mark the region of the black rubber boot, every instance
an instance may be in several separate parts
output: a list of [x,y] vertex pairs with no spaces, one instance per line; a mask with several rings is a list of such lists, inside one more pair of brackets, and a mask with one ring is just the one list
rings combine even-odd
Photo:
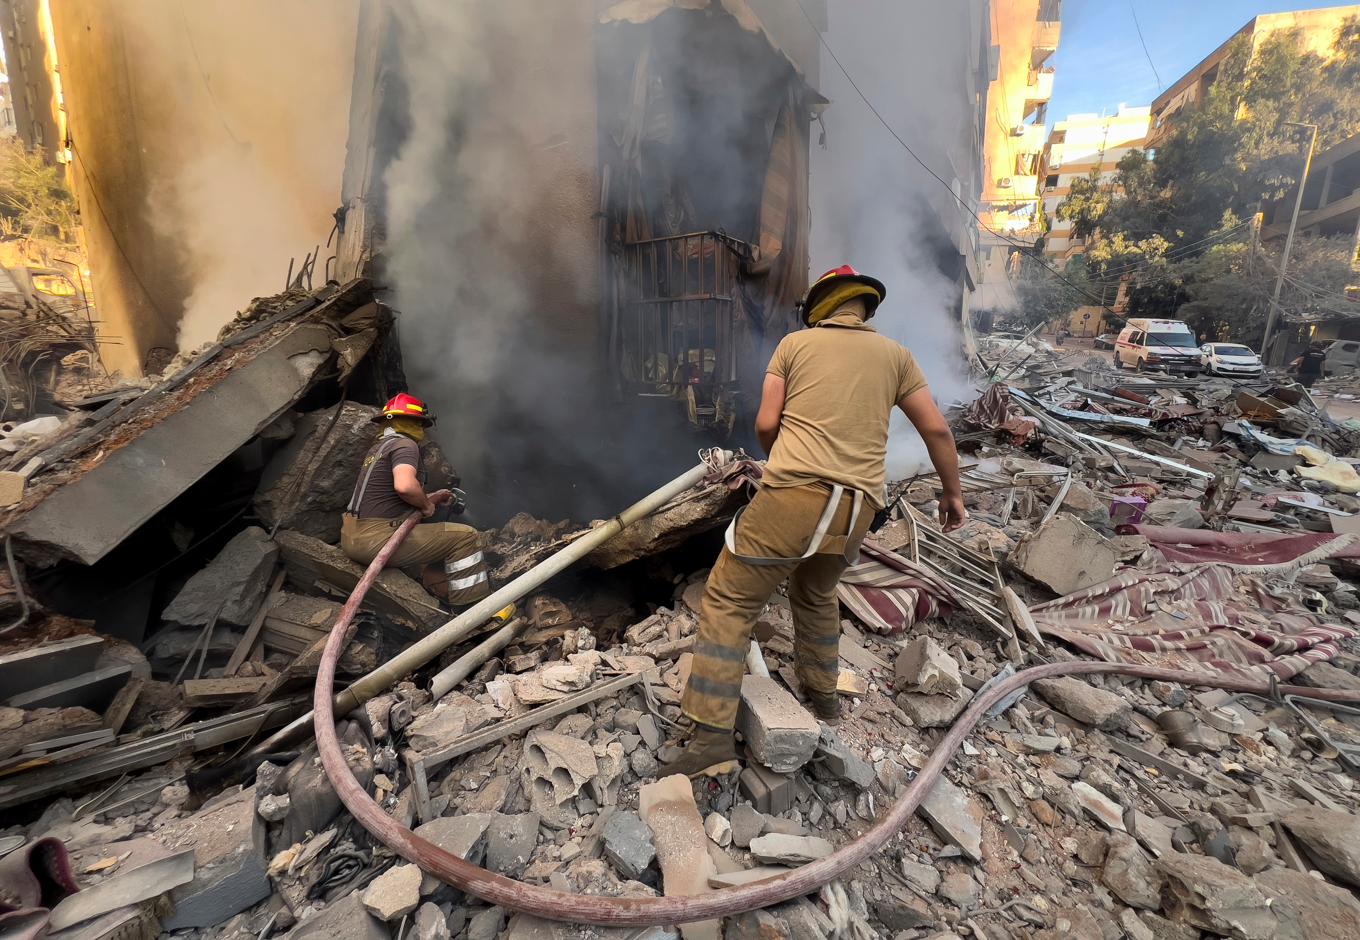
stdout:
[[707,776],[720,776],[731,772],[739,766],[739,759],[736,748],[734,732],[714,730],[702,727],[696,727],[689,739],[675,756],[663,763],[658,773],[658,778],[681,773],[688,777]]
[[804,689],[808,699],[808,703],[817,719],[829,725],[834,725],[839,723],[841,715],[839,695],[835,692],[826,693]]

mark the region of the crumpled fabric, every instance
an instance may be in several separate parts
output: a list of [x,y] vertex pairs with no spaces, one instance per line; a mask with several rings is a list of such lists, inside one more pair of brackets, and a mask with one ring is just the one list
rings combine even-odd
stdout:
[[837,588],[837,597],[843,605],[873,632],[889,636],[899,635],[921,620],[946,616],[959,606],[952,587],[927,569],[896,553],[866,540],[861,546],[857,562],[846,569]]
[[[1222,532],[1150,525],[1130,525],[1120,529],[1121,533],[1141,535],[1147,539],[1151,547],[1169,562],[1197,563],[1216,562],[1239,565],[1273,565],[1291,562],[1323,546],[1338,540],[1341,536],[1330,533],[1275,534],[1250,532]],[[1340,549],[1330,557],[1360,559],[1360,543],[1353,543]]]
[[63,841],[54,837],[45,837],[23,846],[0,859],[0,936],[21,940],[41,936],[46,930],[49,912],[64,898],[80,890],[71,872],[69,857]]
[[1315,663],[1329,661],[1339,654],[1339,640],[1356,636],[1355,629],[1324,622],[1304,609],[1301,588],[1277,581],[1269,582],[1219,564],[1169,565],[1154,570],[1125,570],[1105,582],[1030,609],[1039,631],[1061,639],[1085,653],[1105,661],[1231,675],[1257,680],[1273,678],[1287,680]]

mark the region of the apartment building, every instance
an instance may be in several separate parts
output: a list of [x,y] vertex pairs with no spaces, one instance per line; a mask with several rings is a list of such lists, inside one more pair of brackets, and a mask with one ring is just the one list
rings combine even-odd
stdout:
[[1050,227],[1045,245],[1045,254],[1051,258],[1065,260],[1085,250],[1084,239],[1072,236],[1072,223],[1058,217],[1058,208],[1071,192],[1074,181],[1091,178],[1093,174],[1103,183],[1110,183],[1115,177],[1119,161],[1131,151],[1145,147],[1151,112],[1150,107],[1129,107],[1122,104],[1114,115],[1087,113],[1069,115],[1066,120],[1056,122],[1044,148],[1041,163],[1041,196],[1044,213]]
[[1061,0],[992,0],[992,32],[996,62],[987,97],[987,120],[983,144],[983,188],[979,215],[983,224],[980,235],[982,279],[974,306],[978,309],[1003,309],[1014,305],[1015,297],[1010,281],[1016,242],[1032,244],[1042,235],[1037,222],[1040,199],[1040,168],[1046,137],[1047,104],[1052,95],[1054,71],[1048,63],[1057,48],[1061,33]]
[[1346,20],[1360,15],[1360,3],[1313,10],[1256,15],[1187,73],[1169,87],[1152,102],[1148,146],[1154,149],[1167,134],[1176,112],[1201,100],[1217,79],[1221,63],[1226,57],[1233,41],[1243,36],[1249,37],[1253,55],[1270,36],[1281,31],[1296,30],[1304,49],[1325,56],[1330,54],[1339,29]]

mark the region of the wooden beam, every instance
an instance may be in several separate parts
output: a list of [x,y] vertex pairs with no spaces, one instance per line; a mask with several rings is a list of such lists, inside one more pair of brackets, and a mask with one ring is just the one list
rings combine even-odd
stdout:
[[229,678],[233,677],[250,654],[258,639],[266,616],[283,584],[287,570],[280,570],[275,576],[270,587],[237,646],[233,652],[224,670],[224,677]]
[[258,693],[270,681],[265,677],[245,677],[241,678],[197,679],[185,681],[182,687],[186,704],[192,707],[208,707],[235,704]]

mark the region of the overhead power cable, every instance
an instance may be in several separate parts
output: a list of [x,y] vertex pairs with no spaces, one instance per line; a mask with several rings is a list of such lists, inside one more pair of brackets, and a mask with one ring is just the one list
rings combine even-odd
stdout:
[[1163,90],[1164,86],[1146,44],[1137,15],[1134,0],[1129,0],[1129,5],[1136,31],[1138,37],[1148,63],[1152,70],[1157,83],[1159,92]]

